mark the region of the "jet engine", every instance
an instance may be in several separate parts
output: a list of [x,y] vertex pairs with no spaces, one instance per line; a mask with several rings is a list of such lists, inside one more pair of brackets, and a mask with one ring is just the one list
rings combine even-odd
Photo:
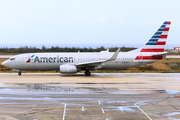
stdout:
[[61,65],[60,68],[60,73],[77,73],[77,67],[72,65]]

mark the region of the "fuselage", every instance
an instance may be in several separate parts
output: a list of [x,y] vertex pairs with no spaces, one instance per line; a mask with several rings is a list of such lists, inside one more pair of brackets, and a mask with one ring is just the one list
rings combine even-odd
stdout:
[[[8,60],[3,63],[4,65],[5,66],[11,69],[22,70],[59,70],[59,66],[63,65],[64,64],[75,65],[78,63],[90,62],[102,60],[106,60],[110,59],[114,52],[100,51],[102,52],[88,52],[68,53],[32,53],[16,55],[12,57]],[[135,51],[136,52],[119,52],[119,53],[116,60],[114,61],[109,61],[102,63],[102,64],[99,69],[117,69],[122,70],[120,69],[125,69],[142,65],[152,63],[160,59],[156,57],[158,59],[153,59],[143,58],[143,56],[151,56],[151,53],[141,54],[140,53]]]

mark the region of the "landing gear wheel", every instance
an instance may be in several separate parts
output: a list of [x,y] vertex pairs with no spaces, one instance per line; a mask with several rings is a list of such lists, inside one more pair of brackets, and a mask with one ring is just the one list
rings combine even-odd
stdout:
[[18,72],[18,75],[21,76],[21,72]]
[[86,76],[90,76],[92,74],[87,70],[86,69],[85,74]]

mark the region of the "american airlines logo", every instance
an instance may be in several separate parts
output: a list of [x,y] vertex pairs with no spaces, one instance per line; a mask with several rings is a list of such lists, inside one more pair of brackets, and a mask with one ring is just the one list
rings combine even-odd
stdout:
[[31,57],[32,59],[35,55],[34,53],[26,62],[26,63],[30,63],[31,61]]
[[38,62],[39,63],[64,63],[73,62],[73,57],[57,57],[59,56],[55,57],[40,57],[36,56],[34,60],[34,63]]

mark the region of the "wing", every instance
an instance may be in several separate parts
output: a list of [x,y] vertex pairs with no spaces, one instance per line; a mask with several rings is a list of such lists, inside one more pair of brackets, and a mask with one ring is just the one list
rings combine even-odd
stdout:
[[103,67],[103,63],[110,61],[112,61],[116,60],[120,50],[120,48],[117,49],[117,50],[110,59],[106,60],[92,61],[80,63],[77,63],[76,65],[78,68],[83,70],[84,69],[99,69]]

